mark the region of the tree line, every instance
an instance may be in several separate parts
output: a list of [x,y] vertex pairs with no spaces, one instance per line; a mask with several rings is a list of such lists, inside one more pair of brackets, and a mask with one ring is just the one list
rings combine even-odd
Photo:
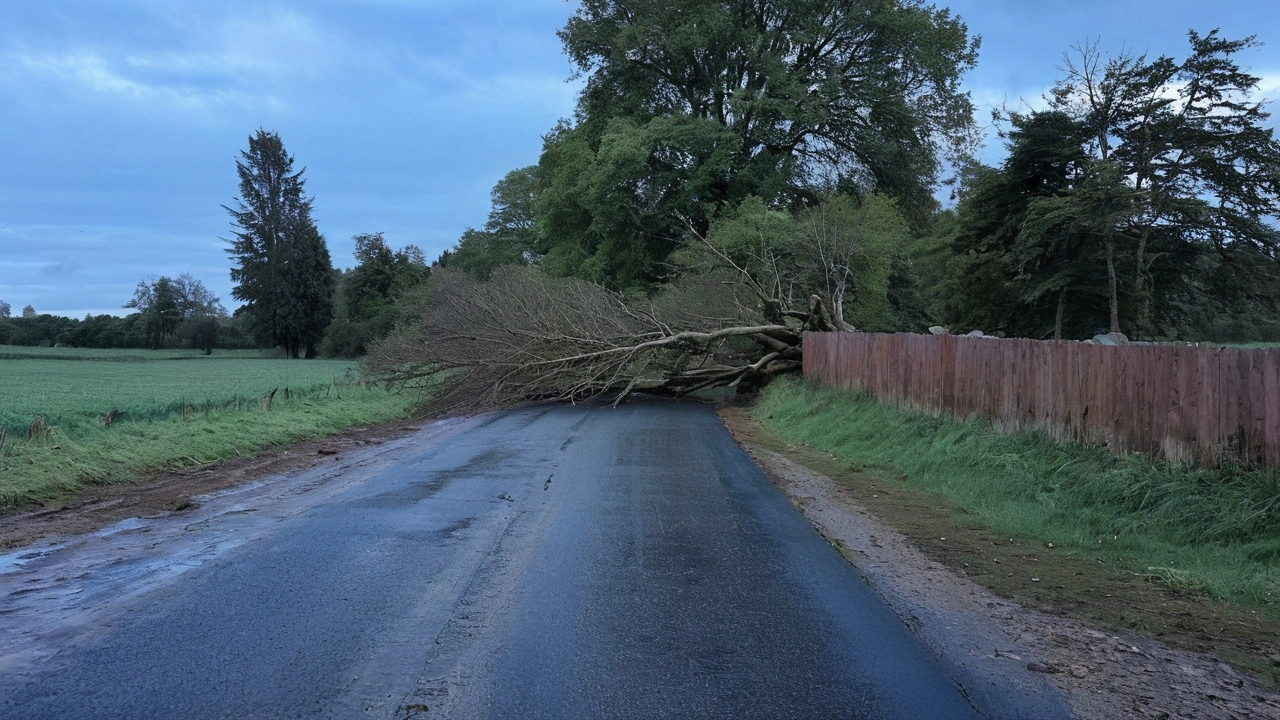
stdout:
[[1241,69],[1235,55],[1257,44],[1254,39],[1228,40],[1214,33],[1190,33],[1187,57],[1104,56],[1094,44],[1078,47],[1066,57],[1065,72],[1051,91],[1046,109],[1007,114],[1007,158],[999,168],[970,164],[962,174],[957,208],[939,213],[912,253],[933,315],[963,327],[978,327],[1014,336],[1083,338],[1103,330],[1153,340],[1280,341],[1280,151],[1254,77]]
[[[1190,32],[1187,57],[1103,54],[1094,44],[1072,50],[1043,110],[1001,112],[1008,158],[996,168],[973,161],[971,107],[957,80],[975,62],[976,45],[957,18],[916,3],[697,2],[675,4],[588,2],[559,34],[587,81],[573,122],[563,122],[547,135],[538,165],[512,171],[494,187],[489,221],[465,234],[437,263],[483,279],[501,264],[533,265],[552,276],[584,278],[624,293],[654,294],[695,269],[680,263],[693,238],[720,235],[755,218],[756,252],[798,260],[798,248],[780,249],[823,208],[835,206],[896,215],[876,234],[833,219],[859,236],[840,283],[808,282],[840,319],[867,330],[920,331],[933,324],[1008,336],[1085,338],[1108,331],[1151,340],[1280,341],[1280,151],[1254,76],[1241,69],[1237,55],[1259,43]],[[956,163],[955,207],[942,209],[930,193],[944,159]]]
[[[958,16],[916,0],[638,0],[584,0],[558,36],[585,83],[574,116],[549,129],[537,164],[509,172],[492,188],[490,216],[429,265],[418,247],[392,248],[380,232],[356,236],[356,267],[337,271],[312,217],[303,176],[277,134],[259,129],[236,162],[240,193],[230,205],[233,296],[244,304],[230,319],[206,313],[254,345],[281,348],[290,356],[371,354],[372,366],[407,381],[446,371],[497,397],[563,397],[613,388],[688,389],[708,382],[753,383],[795,368],[803,329],[922,331],[934,325],[1006,336],[1082,339],[1107,331],[1145,340],[1280,340],[1280,151],[1254,76],[1240,68],[1238,56],[1257,41],[1190,32],[1187,56],[1106,55],[1093,45],[1075,48],[1043,108],[999,113],[1008,157],[995,168],[971,159],[979,135],[961,78],[977,61],[978,43]],[[144,343],[178,338],[171,310],[131,322]],[[955,168],[953,208],[934,199],[944,168]],[[166,294],[153,280],[139,302]]]
[[[493,403],[642,389],[680,394],[711,381],[741,386],[794,370],[804,328],[920,332],[934,325],[1001,336],[1079,339],[1112,332],[1143,340],[1280,340],[1280,151],[1254,76],[1237,59],[1257,41],[1190,32],[1187,56],[1105,55],[1093,44],[1075,49],[1042,109],[1000,112],[1008,158],[995,168],[972,159],[979,133],[960,77],[977,62],[978,44],[959,17],[919,1],[763,0],[585,0],[558,35],[584,83],[574,116],[548,131],[537,165],[511,171],[492,190],[489,220],[442,255],[414,323],[373,350],[372,365],[407,382],[448,379]],[[943,167],[956,168],[954,207],[944,208],[933,197]]]

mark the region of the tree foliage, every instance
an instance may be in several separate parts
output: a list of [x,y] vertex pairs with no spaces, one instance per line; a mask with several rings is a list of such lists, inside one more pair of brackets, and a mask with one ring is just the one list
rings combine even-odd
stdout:
[[753,291],[763,318],[773,323],[810,312],[809,303],[815,294],[828,308],[835,326],[846,330],[856,326],[875,330],[890,329],[889,281],[893,257],[909,236],[909,227],[892,199],[876,194],[859,199],[837,194],[815,206],[793,213],[769,207],[760,197],[750,197],[714,221],[705,237],[692,230],[690,238],[672,260],[686,273],[712,280],[737,281]]
[[1253,40],[1225,41],[1216,31],[1204,36],[1189,32],[1190,52],[1186,60],[1125,55],[1106,58],[1093,46],[1083,46],[1067,59],[1065,76],[1055,85],[1048,110],[1010,115],[1009,156],[1000,169],[974,169],[950,234],[951,269],[938,291],[947,321],[1014,334],[1043,336],[1051,332],[1084,335],[1107,329],[1139,336],[1182,337],[1204,322],[1205,307],[1229,316],[1245,308],[1265,314],[1280,307],[1280,235],[1276,227],[1280,201],[1280,151],[1262,102],[1255,97],[1259,79],[1240,70],[1234,54],[1253,45]]
[[930,194],[941,154],[969,140],[972,106],[959,87],[960,75],[974,63],[976,47],[963,24],[947,12],[909,0],[838,1],[786,0],[692,0],[627,3],[593,0],[583,3],[560,34],[568,54],[587,79],[574,125],[563,124],[548,135],[537,171],[540,179],[535,226],[549,272],[586,278],[617,288],[647,287],[666,278],[662,263],[689,229],[705,232],[718,211],[756,195],[772,205],[794,208],[816,203],[833,189],[858,194],[874,190],[896,198],[910,219],[921,222],[933,204]]
[[156,349],[163,347],[171,339],[181,334],[196,346],[210,353],[216,340],[218,319],[227,315],[218,298],[189,273],[184,273],[173,279],[166,276],[144,279],[137,284],[133,298],[122,306],[138,310],[143,319],[147,346]]
[[431,273],[421,249],[410,244],[399,250],[391,250],[381,232],[354,235],[356,267],[339,275],[335,317],[328,329],[321,350],[326,355],[353,357],[365,354],[370,343],[384,337],[392,331],[399,311],[396,304],[405,294],[426,282]]
[[287,153],[278,134],[260,129],[249,140],[249,145],[236,162],[240,192],[232,207],[223,206],[231,214],[234,238],[228,251],[237,265],[231,269],[234,297],[245,302],[244,314],[257,340],[263,345],[283,347],[290,358],[297,358],[304,349],[309,358],[332,318],[332,267],[327,245],[311,218],[312,200],[304,195],[304,170],[293,171],[294,158]]
[[682,0],[678,2],[587,0],[560,33],[567,53],[589,80],[580,102],[581,119],[589,126],[624,116],[642,125],[659,118],[670,119],[672,127],[695,129],[701,120],[728,131],[706,144],[672,142],[674,165],[681,165],[678,150],[691,145],[707,156],[722,150],[724,164],[706,178],[706,187],[730,201],[758,192],[760,181],[775,177],[779,191],[807,197],[813,188],[831,177],[845,178],[859,187],[873,187],[917,206],[927,206],[941,143],[963,141],[971,121],[972,104],[959,88],[961,74],[975,62],[977,42],[968,39],[966,26],[947,12],[909,0],[850,2],[843,0]]
[[491,211],[483,230],[467,229],[456,246],[442,254],[437,262],[440,266],[459,269],[478,279],[486,279],[499,265],[519,265],[528,264],[539,259],[538,245],[534,229],[534,208],[539,190],[535,166],[512,171],[496,184],[491,193]]

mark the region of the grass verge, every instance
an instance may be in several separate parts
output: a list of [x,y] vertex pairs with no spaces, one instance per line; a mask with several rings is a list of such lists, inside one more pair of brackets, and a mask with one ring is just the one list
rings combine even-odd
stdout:
[[1185,647],[1215,651],[1270,684],[1280,683],[1280,660],[1274,640],[1280,630],[1280,492],[1276,474],[1235,469],[1207,470],[1152,463],[1140,457],[1117,458],[1101,449],[1057,443],[1037,433],[1001,434],[983,421],[938,418],[794,380],[783,380],[768,387],[751,414],[796,459],[847,484],[857,502],[884,516],[934,556],[998,592],[1056,612],[1079,614],[1109,627],[1144,630]]
[[78,426],[71,430],[52,425],[44,438],[17,440],[11,436],[0,455],[0,508],[50,500],[90,485],[129,482],[161,469],[194,466],[328,434],[352,427],[374,424],[408,416],[418,403],[416,395],[390,392],[380,387],[336,384],[291,392],[288,398],[278,393],[269,412],[262,410],[255,398],[251,403],[183,408],[165,417],[96,427]]

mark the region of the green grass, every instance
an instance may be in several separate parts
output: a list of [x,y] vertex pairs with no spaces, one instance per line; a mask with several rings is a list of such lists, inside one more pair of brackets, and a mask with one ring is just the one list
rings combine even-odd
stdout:
[[[408,416],[421,398],[360,383],[358,365],[349,361],[264,359],[259,353],[216,354],[209,357],[177,351],[98,351],[0,347],[0,425],[8,426],[8,438],[0,449],[0,507],[53,499],[89,484],[131,481],[163,468],[204,463],[360,426]],[[28,426],[39,416],[50,429],[45,437],[28,438]],[[262,410],[259,399],[278,387],[270,413]],[[117,412],[110,427],[102,421],[112,409]]]
[[279,349],[267,350],[215,350],[212,355],[206,356],[201,350],[184,348],[154,350],[146,349],[109,349],[54,347],[35,347],[0,345],[0,360],[15,359],[46,359],[91,360],[126,362],[171,359],[231,358],[274,359],[283,358],[283,353]]
[[1154,463],[1138,456],[1118,458],[1103,449],[1056,442],[1039,433],[1002,434],[985,421],[947,419],[877,403],[870,399],[790,379],[770,384],[753,410],[753,417],[790,442],[802,442],[881,475],[887,480],[945,497],[953,507],[1000,533],[1038,539],[1070,553],[1119,565],[1176,589],[1201,591],[1280,615],[1280,479],[1275,472],[1228,468],[1213,470]]
[[116,422],[150,421],[164,418],[188,405],[201,409],[257,405],[257,399],[276,388],[302,390],[335,382],[350,383],[358,371],[357,364],[349,361],[264,359],[256,353],[216,354],[208,357],[198,354],[182,355],[184,351],[92,350],[44,349],[44,353],[18,353],[31,349],[0,346],[0,425],[9,425],[11,433],[24,428],[38,416],[70,433],[98,425],[111,410],[117,410]]

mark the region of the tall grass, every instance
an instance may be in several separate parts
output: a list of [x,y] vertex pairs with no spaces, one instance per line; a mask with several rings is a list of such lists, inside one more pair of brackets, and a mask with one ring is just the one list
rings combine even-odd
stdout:
[[1001,434],[985,421],[947,419],[881,404],[868,398],[789,379],[770,385],[753,411],[754,417],[790,442],[804,442],[905,485],[938,494],[999,533],[1038,538],[1073,553],[1117,563],[1176,587],[1202,589],[1216,596],[1252,604],[1280,607],[1280,480],[1275,472],[1228,468],[1213,470],[1150,462],[1141,456],[1115,457],[1103,449],[1056,442],[1038,433]]
[[191,466],[255,452],[296,441],[322,436],[350,427],[377,423],[406,416],[414,404],[412,397],[372,387],[363,389],[345,386],[339,395],[313,392],[273,402],[271,412],[264,412],[255,400],[253,408],[218,408],[186,414],[176,413],[166,419],[68,433],[53,425],[47,438],[6,442],[6,452],[0,460],[0,507],[49,500],[89,485],[132,481],[149,472],[171,467]]

